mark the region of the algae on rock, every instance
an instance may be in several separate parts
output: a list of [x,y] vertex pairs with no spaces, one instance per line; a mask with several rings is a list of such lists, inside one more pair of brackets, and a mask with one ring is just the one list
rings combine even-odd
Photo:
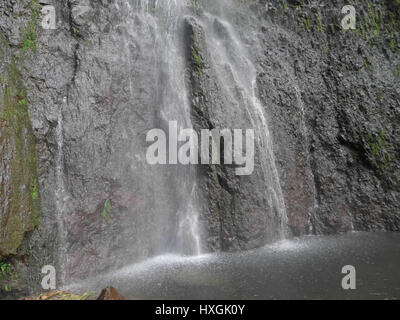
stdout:
[[0,91],[0,156],[3,160],[0,164],[0,259],[15,255],[24,238],[25,233],[32,230],[39,224],[40,216],[40,201],[35,140],[29,115],[27,94],[14,60],[4,36],[1,36],[0,58],[0,78],[3,85]]

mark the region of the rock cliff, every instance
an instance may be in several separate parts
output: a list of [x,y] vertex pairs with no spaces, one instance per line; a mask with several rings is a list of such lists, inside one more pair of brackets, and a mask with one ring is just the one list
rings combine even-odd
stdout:
[[[268,152],[266,142],[257,144],[256,153],[265,157],[256,157],[254,175],[234,176],[234,165],[197,167],[201,230],[204,250],[242,250],[254,248],[279,238],[284,223],[286,235],[327,234],[349,231],[400,230],[400,1],[355,1],[357,29],[344,31],[341,26],[343,1],[279,1],[190,0],[180,22],[186,86],[194,129],[250,128],[257,117],[245,108],[256,100],[263,109],[273,144]],[[155,23],[152,15],[157,15],[157,2],[149,0],[146,14],[135,13],[142,1],[114,0],[3,0],[0,4],[0,262],[11,266],[11,270],[0,278],[1,284],[10,283],[15,290],[40,286],[40,268],[47,264],[58,265],[60,281],[78,279],[159,253],[172,242],[177,222],[171,224],[185,199],[185,172],[180,166],[164,168],[152,167],[145,162],[146,132],[153,128],[164,128],[162,109],[174,100],[167,93],[176,90],[171,84],[168,63],[172,56],[165,57],[162,49],[155,46],[160,40],[160,21],[169,21],[169,11]],[[56,8],[57,26],[55,30],[42,28],[39,13],[43,5],[52,5]],[[280,189],[273,188],[279,176]],[[215,54],[218,49],[226,53],[219,56]],[[278,199],[284,202],[284,214]]]

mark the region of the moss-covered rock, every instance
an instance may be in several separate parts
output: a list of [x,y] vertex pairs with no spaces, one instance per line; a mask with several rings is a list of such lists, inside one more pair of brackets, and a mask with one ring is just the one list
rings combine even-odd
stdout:
[[28,110],[28,98],[13,57],[4,36],[0,34],[0,81],[2,85],[0,91],[0,220],[0,259],[16,254],[24,238],[25,233],[32,230],[39,224],[40,216],[40,202],[35,141]]

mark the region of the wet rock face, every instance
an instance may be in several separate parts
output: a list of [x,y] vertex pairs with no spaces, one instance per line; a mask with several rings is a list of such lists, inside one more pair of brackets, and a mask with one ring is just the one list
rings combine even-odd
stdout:
[[[42,145],[35,137],[36,132],[33,124],[37,118],[31,114],[35,108],[32,102],[32,95],[36,94],[29,82],[24,66],[29,60],[27,50],[34,50],[33,31],[30,24],[33,20],[31,8],[18,1],[5,1],[0,4],[0,81],[0,138],[1,142],[0,153],[1,162],[0,169],[0,259],[3,271],[0,281],[0,295],[13,296],[24,291],[33,281],[34,285],[38,284],[39,271],[43,262],[51,260],[51,242],[43,243],[46,233],[41,235],[38,230],[41,220],[47,216],[41,205],[46,198],[41,196],[40,172],[37,168],[43,166],[42,158],[44,154],[40,155]],[[53,223],[49,219],[47,223],[42,223],[43,231],[48,231],[47,226]],[[47,235],[51,239],[51,231]]]
[[[201,165],[198,171],[201,194],[201,208],[203,224],[206,229],[204,237],[207,241],[207,248],[214,250],[243,250],[261,246],[265,243],[279,238],[279,230],[280,218],[275,208],[269,204],[268,193],[268,184],[262,170],[260,156],[255,156],[255,169],[251,175],[238,176],[235,171],[239,166],[235,164],[231,165]],[[203,129],[249,129],[255,127],[252,123],[252,115],[248,109],[252,107],[244,94],[239,91],[244,90],[234,79],[233,71],[228,64],[220,66],[233,78],[227,81],[216,68],[217,61],[213,57],[207,44],[205,32],[199,23],[193,18],[185,19],[185,32],[188,67],[188,80],[190,84],[191,103],[194,128],[199,132]],[[232,40],[227,29],[216,17],[212,22],[213,30],[219,34],[218,39],[224,39],[228,42]],[[255,143],[256,153],[262,153],[261,146]],[[223,163],[223,151],[221,151],[221,163]],[[221,140],[222,150],[225,141]],[[232,93],[228,87],[234,88]],[[232,50],[227,47],[223,49]]]
[[357,21],[357,31],[344,32],[339,28],[342,17],[340,10],[346,3],[337,1],[319,10],[300,6],[292,10],[281,7],[274,11],[260,13],[264,18],[260,38],[265,49],[259,57],[259,83],[260,95],[269,109],[273,129],[290,224],[296,233],[304,232],[303,224],[308,212],[313,233],[333,233],[350,230],[399,230],[400,220],[398,203],[399,195],[399,103],[399,49],[398,44],[399,8],[393,10],[393,2],[385,3],[375,2],[369,6],[363,3],[356,5]]
[[0,80],[1,84],[0,95],[0,156],[2,160],[0,166],[0,260],[11,255],[15,255],[24,238],[26,232],[32,231],[39,223],[40,215],[40,201],[35,142],[28,110],[28,102],[26,92],[9,46],[1,32],[0,35]]
[[[0,3],[0,27],[10,48],[1,47],[4,58],[16,57],[15,66],[21,75],[23,86],[12,80],[12,92],[6,105],[22,106],[23,115],[0,120],[1,136],[1,194],[19,193],[21,211],[8,211],[17,204],[14,196],[1,197],[1,237],[9,242],[15,230],[5,233],[6,216],[25,220],[15,246],[7,247],[7,254],[18,253],[27,257],[17,261],[23,273],[30,274],[28,285],[40,285],[40,268],[46,264],[59,265],[67,279],[78,279],[161,252],[172,242],[176,227],[173,222],[184,198],[184,186],[177,183],[185,176],[181,167],[151,167],[145,162],[147,130],[164,126],[160,108],[169,104],[168,70],[162,50],[154,51],[159,33],[150,13],[145,16],[135,14],[135,0],[126,6],[127,1],[47,1],[56,6],[57,30],[35,29],[36,52],[32,43],[23,41],[33,12],[26,2],[7,0]],[[263,107],[274,143],[273,147],[291,234],[334,233],[350,230],[400,230],[399,143],[399,22],[398,7],[392,2],[360,1],[356,11],[363,27],[353,32],[340,30],[342,1],[335,1],[325,7],[303,6],[301,1],[275,2],[220,1],[228,5],[223,11],[256,70],[257,96]],[[241,250],[257,247],[279,237],[277,230],[281,222],[277,207],[272,205],[261,160],[256,156],[254,174],[242,177],[234,175],[235,166],[197,166],[204,246],[208,250]],[[206,34],[211,31],[225,45],[229,46],[229,31],[220,18],[204,29],[205,11],[222,14],[217,1],[198,1],[199,6],[190,10],[190,16],[182,20],[182,46],[185,51],[186,77],[193,126],[197,130],[219,128],[250,128],[251,119],[244,109],[243,92],[234,85],[232,66],[216,62]],[[60,223],[68,230],[64,236],[65,262],[55,256],[60,237]],[[28,234],[20,247],[23,234],[37,225],[39,195],[41,199],[41,227]],[[33,134],[35,138],[39,188],[35,187],[34,153]],[[6,64],[1,60],[1,82],[7,78]],[[23,173],[13,188],[12,170]],[[8,135],[11,119],[19,129]],[[4,110],[5,91],[1,88],[0,101]],[[256,145],[256,155],[265,152],[260,145]],[[26,97],[19,94],[19,88],[26,88]],[[239,58],[230,50],[232,62]],[[379,31],[371,18],[379,20]],[[243,77],[251,72],[243,70]]]

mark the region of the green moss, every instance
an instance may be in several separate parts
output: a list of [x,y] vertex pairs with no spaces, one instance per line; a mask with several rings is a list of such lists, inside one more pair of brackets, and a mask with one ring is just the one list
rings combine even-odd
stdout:
[[192,51],[192,55],[193,61],[195,65],[196,69],[196,73],[200,76],[202,72],[203,59],[200,53],[198,36],[195,32],[193,37],[194,43]]
[[322,32],[323,28],[322,23],[321,15],[318,11],[317,18],[317,28],[318,32]]
[[4,210],[0,224],[0,258],[15,254],[23,239],[25,232],[33,230],[39,224],[40,216],[40,202],[37,167],[36,146],[28,109],[28,98],[13,57],[6,54],[8,46],[3,35],[0,33],[0,41],[3,48],[2,52],[3,58],[0,62],[3,66],[1,78],[5,80],[7,86],[0,95],[0,141],[3,147],[0,153],[0,158],[7,159],[8,167],[5,173],[8,178],[0,184],[0,202]]
[[111,202],[110,200],[106,200],[106,203],[105,201],[103,209],[102,211],[100,215],[101,215],[101,217],[105,218],[107,222],[110,222],[111,220],[110,214],[111,214],[112,207]]
[[400,78],[400,63],[397,67],[395,74],[396,76]]
[[19,276],[12,267],[13,266],[9,263],[4,262],[0,261],[0,291],[2,290],[6,292],[9,292],[15,289],[15,280],[19,278]]
[[7,292],[12,290],[8,282],[8,279],[11,273],[11,265],[7,263],[3,262],[0,262],[0,281],[2,284],[3,290]]
[[5,277],[10,274],[11,266],[10,264],[2,262],[0,262],[0,279]]
[[390,166],[391,162],[390,156],[387,151],[388,144],[385,138],[385,131],[381,130],[376,136],[371,133],[368,134],[367,141],[369,148],[370,153],[372,157],[373,164],[382,171],[386,170]]
[[40,17],[40,7],[39,0],[31,0],[29,3],[29,7],[31,11],[31,19],[28,23],[24,30],[23,29],[21,33],[22,35],[22,48],[23,52],[28,52],[26,51],[31,50],[34,52],[38,51],[37,50],[36,37],[36,27],[39,21]]
[[32,187],[32,199],[35,200],[38,198],[38,193],[36,185],[34,184]]
[[365,69],[369,70],[370,69],[372,65],[369,59],[368,58],[364,58],[363,61]]
[[[312,29],[312,28],[318,32],[322,32],[323,30],[323,21],[320,10],[316,14],[312,12],[306,12],[305,15],[306,15],[303,19],[303,24],[306,31],[308,31]],[[304,8],[304,5],[302,5],[301,8]]]
[[388,45],[389,49],[393,51],[399,50],[396,47],[400,36],[399,32],[400,28],[400,9],[399,5],[393,2],[390,4],[386,4],[379,7],[373,7],[369,1],[366,6],[366,13],[358,16],[359,34],[372,45],[379,46]]
[[309,18],[304,18],[303,21],[306,31],[308,31],[310,28],[311,23]]
[[22,49],[25,53],[26,52],[29,50],[36,52],[37,48],[36,43],[36,38],[35,27],[33,23],[31,21],[28,25],[27,29],[24,32],[24,33],[22,41]]
[[74,35],[78,36],[78,38],[81,34],[80,30],[77,28],[73,27],[73,31]]
[[196,50],[193,50],[193,59],[195,63],[196,67],[196,71],[198,75],[201,75],[202,62],[202,58],[200,54],[199,55],[198,50],[194,49]]

